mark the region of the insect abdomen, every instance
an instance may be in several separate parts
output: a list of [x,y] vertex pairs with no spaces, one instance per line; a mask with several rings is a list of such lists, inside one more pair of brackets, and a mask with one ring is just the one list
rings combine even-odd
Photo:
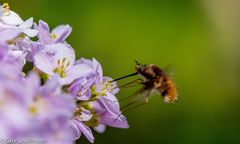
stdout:
[[156,88],[161,92],[161,94],[164,100],[164,102],[169,103],[174,103],[177,99],[177,95],[178,95],[176,87],[172,80],[168,79],[166,79],[160,84],[162,85]]

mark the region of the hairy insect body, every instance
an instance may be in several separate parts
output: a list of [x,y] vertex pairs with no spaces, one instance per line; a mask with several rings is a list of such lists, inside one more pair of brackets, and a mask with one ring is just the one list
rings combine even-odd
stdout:
[[143,81],[145,91],[146,90],[154,90],[160,93],[166,103],[174,103],[177,99],[177,95],[178,95],[176,87],[174,83],[166,73],[160,68],[154,64],[143,65],[137,64],[136,66],[136,70],[140,76],[141,75],[144,79],[144,83]]

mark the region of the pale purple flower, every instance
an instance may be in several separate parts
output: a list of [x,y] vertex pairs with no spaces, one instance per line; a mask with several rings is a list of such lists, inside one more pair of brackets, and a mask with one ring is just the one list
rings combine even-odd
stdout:
[[60,25],[55,28],[50,32],[50,31],[49,27],[47,23],[41,20],[39,20],[38,25],[34,24],[35,29],[39,31],[38,36],[39,42],[43,43],[47,45],[47,44],[64,43],[65,43],[65,41],[70,34],[72,30],[71,26],[67,25]]
[[78,60],[77,59],[76,64],[84,64],[88,66],[92,69],[92,71],[86,75],[83,75],[85,76],[79,78],[73,82],[70,86],[68,90],[77,100],[81,100],[84,101],[88,100],[92,97],[91,92],[91,88],[94,84],[97,78],[97,64],[96,64],[91,61],[96,61],[95,59],[91,60],[82,58]]
[[37,35],[38,31],[31,28],[33,24],[33,18],[29,18],[29,19],[17,26],[8,25],[2,24],[0,22],[0,42],[4,42],[13,41],[18,37],[23,38],[24,36],[20,34],[24,34],[30,37],[35,37]]
[[1,49],[5,51],[3,55],[2,53],[2,58],[4,58],[4,61],[10,63],[8,62],[12,62],[15,61],[15,62],[20,64],[22,67],[25,63],[25,58],[27,54],[28,53],[24,51],[19,49],[17,45],[6,45],[5,43],[1,43],[3,44],[0,44]]
[[66,85],[71,83],[72,82],[76,79],[87,74],[92,70],[88,65],[84,64],[75,64],[75,54],[73,49],[63,44],[59,43],[57,44],[47,45],[44,49],[39,51],[35,53],[34,58],[34,64],[38,69],[51,77],[54,76],[58,76],[59,80],[59,81],[62,85]]
[[22,32],[28,36],[31,37],[35,37],[38,33],[38,31],[34,29],[32,29],[33,23],[33,18],[32,17],[30,18],[25,21],[20,25],[19,24],[18,29],[22,30],[20,31]]
[[2,35],[0,39],[4,38],[2,37],[10,37],[8,36],[12,34],[10,33],[14,33],[16,36],[18,32],[18,36],[21,32],[29,36],[29,37],[33,37],[37,35],[37,30],[31,29],[31,28],[33,24],[33,18],[30,18],[24,22],[17,13],[14,12],[9,9],[9,5],[6,3],[5,2],[2,6],[0,3],[0,29],[1,35]]
[[[61,88],[57,80],[58,79],[53,78],[47,82],[44,86],[42,86],[38,89],[40,83],[38,79],[38,78],[33,75],[32,77],[28,78],[26,83],[27,87],[32,89],[30,91],[28,88],[29,95],[27,103],[28,107],[32,110],[31,113],[32,116],[35,117],[34,120],[38,120],[40,126],[37,129],[39,133],[36,134],[45,136],[48,143],[69,143],[73,141],[73,133],[71,127],[70,119],[75,108],[73,100],[69,95],[63,94],[61,92]],[[31,126],[30,124],[30,128],[33,128],[34,123],[33,122]]]
[[36,52],[43,49],[44,47],[45,46],[40,43],[32,41],[29,37],[24,37],[23,39],[15,40],[15,43],[13,44],[8,45],[8,49],[9,53],[16,57],[16,58],[19,62],[20,63],[25,64],[26,61],[31,62],[33,61],[33,57]]
[[113,127],[122,128],[129,128],[129,126],[126,119],[122,114],[120,110],[120,109],[119,105],[115,96],[110,93],[107,93],[106,96],[99,97],[98,100],[95,101],[91,104],[94,110],[97,114],[99,117],[99,123],[105,125]]
[[[99,120],[98,123],[94,129],[98,130],[97,131],[102,133],[105,129],[105,125],[113,127],[124,128],[128,128],[129,126],[126,119],[121,113],[119,104],[117,99],[115,95],[119,90],[117,86],[116,82],[112,82],[111,83],[112,79],[108,77],[103,77],[102,67],[101,66],[99,62],[95,59],[92,60],[84,59],[83,58],[75,62],[78,64],[86,64],[90,66],[93,70],[90,74],[74,82],[70,87],[70,92],[74,95],[76,99],[85,101],[84,97],[88,99],[85,99],[91,102],[89,102],[89,106],[95,113],[94,117],[95,116]],[[90,81],[89,81],[91,85],[86,85],[88,84],[83,82],[88,78],[85,77],[89,77]],[[91,93],[89,94],[84,93],[85,91],[86,90],[90,90]],[[80,94],[78,95],[76,97],[76,94]],[[86,94],[84,95],[79,95],[81,94]]]
[[96,84],[96,81],[99,81],[99,75],[102,75],[102,71],[100,66],[99,68],[99,63],[94,58],[91,60],[83,58],[82,58],[78,60],[77,59],[76,64],[84,64],[89,66],[92,70],[92,71],[83,77],[81,77],[74,81],[69,88],[69,91],[76,99],[85,101],[90,99],[92,96],[92,91],[91,93],[92,86]]
[[91,87],[93,84],[95,80],[95,77],[91,75],[91,72],[90,74],[83,77],[79,78],[72,83],[68,89],[69,91],[76,100],[80,100],[85,101],[89,100],[91,97]]
[[112,92],[110,93],[114,94],[118,93],[119,89],[117,86],[116,82],[110,82],[112,79],[109,77],[107,77],[103,76],[103,71],[100,63],[94,58],[91,60],[82,58],[78,60],[77,59],[76,64],[85,64],[89,66],[93,69],[92,73],[89,74],[96,79],[94,79],[94,84],[93,84],[95,87],[97,92],[102,93],[103,96],[106,92]]
[[[126,118],[122,115],[118,101],[115,95],[119,90],[117,84],[111,78],[103,76],[103,71],[99,62],[94,58],[91,60],[82,58],[76,61],[74,49],[65,41],[73,29],[68,25],[60,25],[50,31],[48,24],[41,20],[36,24],[33,24],[33,18],[23,21],[19,15],[9,9],[8,4],[0,5],[0,63],[1,67],[0,72],[0,138],[36,138],[45,139],[47,144],[51,144],[55,143],[62,144],[71,144],[83,134],[92,144],[94,140],[92,129],[100,133],[104,132],[107,126],[122,128],[129,128]],[[33,63],[33,72],[26,74],[22,72],[23,67],[27,61]],[[36,42],[31,38],[37,36]],[[35,25],[33,30],[32,25]]]
[[[83,133],[85,137],[92,143],[94,142],[94,138],[91,130],[88,126],[83,123],[87,121],[88,121],[92,118],[92,114],[87,110],[81,107],[79,108],[78,108],[76,112],[78,113],[74,115],[72,121],[72,127],[74,131],[74,135],[75,139],[79,139],[80,138]],[[81,114],[78,114],[79,113]]]
[[29,138],[36,137],[40,138],[45,139],[47,144],[57,143],[62,144],[69,144],[73,142],[73,129],[72,131],[70,120],[75,107],[73,101],[73,99],[69,96],[61,93],[60,85],[58,84],[57,80],[52,79],[47,82],[44,86],[40,86],[40,81],[37,75],[33,73],[29,75],[26,79],[21,79],[17,81],[13,81],[9,80],[0,82],[0,130],[0,137],[11,138]]
[[19,50],[14,50],[12,51],[8,51],[9,56],[10,56],[17,62],[19,62],[19,64],[24,65],[26,63],[25,58],[27,54],[26,52]]
[[[101,87],[102,91],[104,94],[103,96],[99,96],[97,100],[92,102],[91,105],[99,117],[99,123],[105,125],[113,127],[122,128],[128,128],[129,126],[125,116],[123,116],[120,110],[120,106],[119,105],[118,100],[115,95],[118,91],[117,85],[116,82],[112,82],[111,83],[112,79],[108,77],[103,77],[101,82],[100,83],[100,89]],[[103,86],[101,85],[104,84]]]
[[17,61],[16,60],[13,56],[8,53],[9,49],[8,51],[8,46],[6,44],[0,43],[0,63],[1,67],[0,72],[0,80],[4,79],[8,79],[15,80],[20,79],[22,70],[22,65]]
[[21,34],[21,31],[14,26],[3,26],[0,22],[0,42],[5,43],[6,43],[11,40],[15,38]]
[[6,42],[11,41],[19,36],[22,37],[21,34],[25,34],[30,37],[33,37],[37,35],[37,30],[31,29],[31,28],[33,24],[33,18],[29,18],[28,20],[24,21],[21,19],[19,15],[9,9],[10,8],[8,4],[6,3],[5,2],[2,6],[0,3],[0,42]]
[[36,43],[29,38],[30,37],[25,37],[25,38],[21,40],[17,40],[15,44],[17,48],[17,50],[23,51],[25,55],[25,60],[29,62],[32,62],[33,60],[33,50],[34,48],[38,49],[37,45],[36,47],[35,45],[33,49],[33,45]]

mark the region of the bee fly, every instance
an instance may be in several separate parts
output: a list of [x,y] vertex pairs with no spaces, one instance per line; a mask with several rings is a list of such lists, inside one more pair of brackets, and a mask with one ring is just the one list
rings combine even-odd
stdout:
[[[133,95],[140,94],[146,92],[148,93],[144,96],[145,100],[145,103],[147,103],[148,99],[149,96],[152,91],[154,91],[160,94],[162,97],[164,101],[164,102],[172,104],[172,103],[176,102],[178,94],[177,89],[174,83],[171,79],[169,75],[160,68],[154,64],[141,65],[141,64],[136,61],[135,60],[136,64],[135,68],[136,72],[126,76],[114,80],[112,81],[117,81],[128,77],[136,75],[140,75],[142,78],[143,79],[139,78],[131,82],[124,85],[123,86],[123,87],[136,85],[137,84],[141,84],[144,86],[143,87]],[[135,102],[133,102],[131,103],[127,105],[129,105],[133,103]]]

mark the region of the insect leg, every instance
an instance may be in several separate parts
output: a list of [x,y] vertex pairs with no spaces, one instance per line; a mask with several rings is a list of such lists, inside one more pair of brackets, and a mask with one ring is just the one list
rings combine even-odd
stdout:
[[[146,102],[138,104],[133,107],[128,108],[124,110],[115,118],[113,122],[115,123],[118,118],[125,113],[134,108],[136,108],[144,105],[147,104],[148,100],[148,97],[143,97],[144,98],[146,99],[144,101]],[[137,102],[143,98],[141,97],[141,99],[138,99],[122,107],[121,110]]]
[[[137,99],[138,100],[133,101],[126,105],[120,108],[122,111],[115,119],[114,122],[122,115],[128,111],[130,110],[130,108],[126,109],[124,108],[128,108],[127,107],[132,105],[133,104],[134,104],[143,98],[144,97],[141,97]],[[126,110],[123,110],[124,109]]]
[[130,98],[134,97],[142,92],[146,91],[144,90],[146,89],[142,88],[141,89],[129,96],[118,100],[118,102],[126,100]]
[[[144,97],[141,97],[136,100],[122,107],[121,107],[121,110],[123,110],[120,115],[120,114],[115,118],[114,122],[116,122],[117,119],[122,115],[128,111],[134,108],[136,108],[142,106],[148,103],[148,98],[149,98],[152,89],[147,90],[147,94]],[[136,105],[132,107],[127,108],[127,107],[136,103],[140,100],[142,99],[144,99],[144,102]],[[145,89],[140,89],[141,91]],[[126,107],[127,109],[125,109]],[[125,110],[123,110],[124,108]],[[138,92],[139,92],[139,91]]]
[[143,79],[139,78],[137,79],[132,81],[128,83],[124,84],[118,87],[121,88],[126,88],[135,86],[140,84],[144,84],[144,83]]
[[[151,89],[150,89],[147,91],[147,94],[143,98],[144,99],[144,102],[136,105],[134,107],[131,108],[136,108],[136,107],[140,107],[141,106],[148,103],[148,99],[150,94],[150,95]],[[133,104],[133,102],[132,103],[130,103],[130,105]],[[135,102],[141,99],[136,100]],[[128,105],[124,106],[124,108]],[[128,104],[129,105],[129,104]]]
[[128,107],[128,106],[132,106],[131,105],[136,103],[137,102],[143,98],[141,97],[137,99],[136,100],[131,102],[124,106],[120,108],[122,110]]

